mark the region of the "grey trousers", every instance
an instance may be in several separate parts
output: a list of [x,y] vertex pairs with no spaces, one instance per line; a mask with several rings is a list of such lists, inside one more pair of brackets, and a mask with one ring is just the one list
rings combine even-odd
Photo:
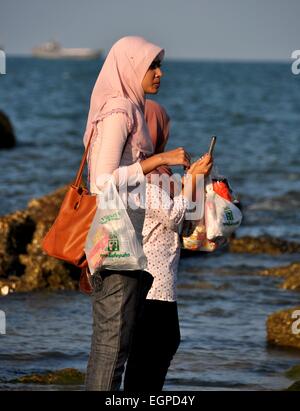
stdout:
[[104,270],[94,273],[92,279],[94,290],[92,295],[93,311],[93,330],[91,346],[91,350],[88,363],[86,377],[86,390],[93,391],[118,391],[120,388],[125,363],[128,357],[135,325],[142,310],[148,292],[153,282],[153,278],[148,272],[142,271],[119,271]]

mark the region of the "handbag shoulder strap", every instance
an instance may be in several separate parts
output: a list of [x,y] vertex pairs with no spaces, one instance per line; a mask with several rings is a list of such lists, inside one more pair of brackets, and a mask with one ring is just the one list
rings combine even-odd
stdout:
[[88,139],[88,143],[85,150],[83,155],[82,158],[79,169],[77,173],[76,178],[73,184],[77,187],[79,187],[81,183],[82,179],[82,176],[85,165],[86,160],[89,148],[91,143],[92,137],[94,131],[94,127],[93,126]]

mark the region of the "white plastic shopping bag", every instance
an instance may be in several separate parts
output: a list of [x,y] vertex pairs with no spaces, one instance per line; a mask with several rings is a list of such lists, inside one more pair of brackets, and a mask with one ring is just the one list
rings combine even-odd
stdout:
[[204,218],[203,218],[197,222],[192,222],[191,227],[188,233],[182,235],[182,248],[193,251],[213,252],[227,244],[228,240],[224,237],[219,237],[213,241],[207,238],[206,227]]
[[145,268],[147,260],[144,254],[142,246],[137,238],[135,230],[130,219],[113,181],[109,181],[104,191],[98,195],[98,206],[91,226],[87,236],[85,247],[85,251],[90,271],[92,275],[97,268],[124,270],[141,270]]
[[214,191],[212,181],[209,179],[206,185],[205,215],[206,236],[208,240],[214,240],[219,237],[224,237],[228,238],[240,225],[242,220],[242,214],[239,208],[232,202],[222,197]]

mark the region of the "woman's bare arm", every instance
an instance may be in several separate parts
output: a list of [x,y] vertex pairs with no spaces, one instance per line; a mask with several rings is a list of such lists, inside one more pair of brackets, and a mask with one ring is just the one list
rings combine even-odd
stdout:
[[144,175],[152,171],[158,167],[165,165],[170,166],[175,165],[179,165],[187,167],[190,167],[190,158],[188,154],[184,148],[181,147],[176,149],[157,154],[154,155],[146,159],[141,161],[140,164],[142,168]]

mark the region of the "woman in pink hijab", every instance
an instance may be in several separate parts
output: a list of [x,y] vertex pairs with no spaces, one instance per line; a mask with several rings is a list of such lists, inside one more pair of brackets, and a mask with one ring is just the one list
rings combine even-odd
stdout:
[[[153,144],[149,135],[144,116],[145,94],[157,94],[162,76],[160,65],[165,51],[140,37],[124,37],[112,47],[103,65],[91,95],[90,108],[84,138],[84,145],[92,138],[91,147],[88,160],[89,164],[89,177],[90,193],[99,194],[107,181],[113,177],[118,186],[128,186],[128,193],[145,180],[145,175],[160,166],[181,165],[186,167],[190,165],[190,158],[182,147],[168,152],[154,154]],[[134,325],[153,279],[150,274],[143,270],[125,271],[119,270],[97,270],[92,277],[93,287],[93,330],[92,341],[86,376],[86,390],[119,390],[125,363],[127,359]],[[141,208],[132,209],[128,207],[127,211],[135,229],[138,238],[142,243],[142,233],[145,211]]]

